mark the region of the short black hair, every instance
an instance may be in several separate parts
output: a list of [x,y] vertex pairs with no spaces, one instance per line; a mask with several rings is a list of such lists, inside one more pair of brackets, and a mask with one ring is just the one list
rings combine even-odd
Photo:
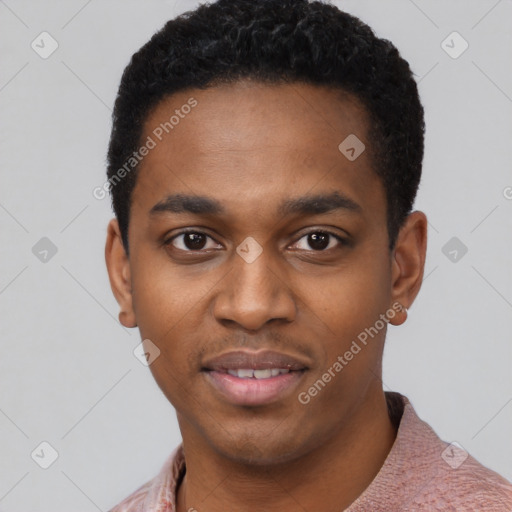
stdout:
[[140,147],[144,123],[152,109],[169,96],[180,91],[194,88],[203,89],[246,79],[275,84],[300,82],[315,85],[332,87],[353,94],[365,106],[370,124],[368,136],[372,167],[382,181],[386,193],[389,248],[393,249],[400,228],[412,208],[421,177],[424,142],[424,114],[413,75],[408,64],[390,41],[376,37],[372,29],[357,18],[328,3],[304,0],[219,0],[213,3],[206,3],[169,21],[134,55],[123,73],[112,116],[113,123],[108,153],[108,177],[113,208],[118,220],[125,250],[128,254],[128,231],[131,197],[137,178],[137,164],[119,180],[119,171]]

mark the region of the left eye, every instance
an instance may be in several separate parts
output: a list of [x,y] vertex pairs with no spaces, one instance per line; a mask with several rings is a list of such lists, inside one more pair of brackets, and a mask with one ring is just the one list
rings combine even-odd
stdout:
[[[336,245],[337,243],[341,245],[345,243],[344,239],[339,236],[333,234],[328,232],[322,231],[315,231],[307,234],[300,238],[296,245],[300,245],[301,241],[305,239],[305,244],[301,247],[302,246],[297,247],[302,250],[310,250],[310,248],[316,251],[324,251],[330,249]],[[309,248],[303,246],[307,244]]]

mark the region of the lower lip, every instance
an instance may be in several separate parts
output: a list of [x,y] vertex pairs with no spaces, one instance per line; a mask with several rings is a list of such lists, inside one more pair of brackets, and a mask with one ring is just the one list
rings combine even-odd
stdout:
[[264,379],[246,378],[241,378],[233,376],[229,374],[216,371],[208,371],[204,372],[207,379],[219,393],[232,404],[237,405],[255,406],[268,404],[276,401],[288,395],[297,385],[305,371],[291,371],[285,374],[280,375]]

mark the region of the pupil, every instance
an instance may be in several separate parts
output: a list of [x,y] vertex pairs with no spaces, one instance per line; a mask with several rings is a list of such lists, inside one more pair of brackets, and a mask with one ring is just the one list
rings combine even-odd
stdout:
[[201,249],[204,244],[205,240],[204,239],[204,235],[196,233],[186,233],[185,239],[184,242],[188,249],[195,250]]
[[311,233],[308,237],[308,242],[310,246],[314,249],[318,250],[322,250],[326,248],[329,244],[329,235],[325,233]]

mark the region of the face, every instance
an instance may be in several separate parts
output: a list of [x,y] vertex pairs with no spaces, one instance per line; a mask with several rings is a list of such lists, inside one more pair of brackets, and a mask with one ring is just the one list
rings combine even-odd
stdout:
[[[116,221],[110,223],[107,258],[112,286],[121,307],[121,321],[128,327],[137,325],[150,353],[158,347],[160,355],[149,365],[155,380],[176,410],[185,445],[188,438],[232,459],[268,462],[289,460],[308,452],[355,422],[359,412],[383,389],[380,381],[382,349],[387,325],[382,316],[394,323],[401,323],[396,301],[408,307],[417,291],[403,273],[412,258],[422,268],[421,255],[408,258],[406,236],[401,237],[395,254],[388,250],[385,190],[371,166],[366,112],[355,99],[330,89],[307,85],[269,85],[241,82],[234,85],[182,92],[162,101],[146,120],[142,142],[152,139],[155,144],[142,161],[132,199],[129,233],[130,257],[123,252]],[[337,148],[352,133],[367,147],[354,161]],[[259,370],[253,377],[234,368]]]

